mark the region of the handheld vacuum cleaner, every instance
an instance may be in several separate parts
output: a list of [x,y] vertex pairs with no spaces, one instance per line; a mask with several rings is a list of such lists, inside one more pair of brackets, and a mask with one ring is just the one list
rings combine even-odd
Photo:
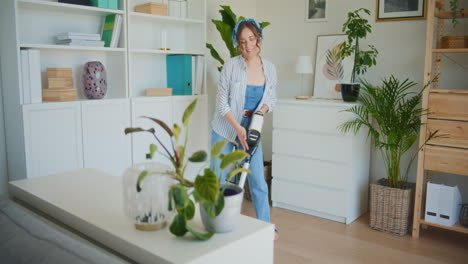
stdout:
[[[261,132],[263,124],[264,116],[258,112],[253,115],[249,128],[247,132],[247,143],[249,148],[246,152],[250,155],[246,159],[243,166],[244,169],[249,169],[251,157],[254,155],[261,141]],[[239,183],[239,187],[244,188],[245,181],[247,176],[247,172],[242,172],[240,178]]]

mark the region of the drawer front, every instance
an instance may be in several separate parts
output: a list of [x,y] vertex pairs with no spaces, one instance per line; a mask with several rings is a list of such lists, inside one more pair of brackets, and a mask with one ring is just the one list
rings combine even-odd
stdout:
[[344,122],[352,118],[353,114],[346,112],[342,112],[349,107],[303,105],[292,105],[287,104],[283,105],[279,105],[273,113],[273,128],[282,128],[298,130],[304,130],[325,133],[340,134],[338,127]]
[[442,119],[457,120],[468,121],[468,94],[439,93],[429,93],[429,118]]
[[311,185],[322,186],[335,189],[345,190],[349,190],[352,184],[351,179],[352,172],[350,167],[343,163],[327,162],[305,158],[295,157],[279,154],[273,154],[273,161],[272,174],[273,178],[309,184]]
[[334,161],[342,163],[346,163],[350,162],[352,150],[352,137],[348,136],[322,134],[318,134],[310,132],[285,130],[283,129],[275,129],[273,132],[273,153],[278,154],[285,154],[293,156],[306,157],[317,160],[328,161]]
[[348,192],[317,187],[305,184],[290,182],[274,178],[272,182],[272,200],[275,202],[279,202],[292,205],[294,206],[326,213],[337,216],[345,217],[347,215],[346,210],[349,199],[348,198]]
[[425,151],[424,168],[428,170],[437,171],[456,174],[468,176],[468,149],[461,149],[445,147],[433,146],[427,145]]
[[428,119],[427,123],[427,127],[428,131],[432,132],[439,129],[438,135],[444,135],[444,138],[435,138],[430,141],[429,144],[436,145],[448,146],[460,148],[468,148],[468,122],[458,121],[439,120],[433,119]]

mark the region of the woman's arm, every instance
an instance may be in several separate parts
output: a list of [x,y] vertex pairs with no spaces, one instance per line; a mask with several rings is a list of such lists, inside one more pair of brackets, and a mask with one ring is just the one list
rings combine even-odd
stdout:
[[232,113],[230,112],[228,112],[224,117],[236,131],[237,135],[242,146],[244,150],[248,150],[247,137],[247,133],[246,129],[239,124],[235,119]]

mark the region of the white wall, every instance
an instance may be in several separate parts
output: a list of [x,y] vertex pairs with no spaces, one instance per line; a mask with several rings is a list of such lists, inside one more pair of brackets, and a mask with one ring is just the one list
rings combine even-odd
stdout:
[[[208,19],[219,18],[219,14],[215,12],[217,3],[229,4],[238,13],[247,17],[252,16],[259,21],[268,21],[272,24],[264,30],[264,38],[262,55],[276,65],[278,73],[278,85],[277,92],[279,98],[292,98],[296,95],[300,94],[301,76],[294,72],[294,65],[298,55],[310,55],[315,65],[317,35],[342,34],[341,29],[347,18],[347,13],[361,7],[365,7],[371,11],[369,19],[373,31],[367,39],[361,44],[372,44],[378,49],[379,53],[376,66],[370,69],[364,77],[372,83],[379,84],[382,77],[388,77],[392,74],[401,79],[407,78],[418,83],[414,90],[422,89],[426,32],[426,20],[383,22],[375,22],[376,0],[328,0],[328,7],[327,22],[305,22],[306,0],[292,0],[288,1],[274,0],[256,0],[218,1],[208,0]],[[445,67],[442,76],[444,83],[454,89],[463,87],[453,87],[452,83],[468,83],[468,75],[464,74],[463,80],[453,80],[449,73],[456,74],[460,78],[460,71],[466,72],[468,60],[458,54],[454,54],[442,60],[449,67]],[[383,162],[378,152],[373,151],[371,157],[371,181],[385,177],[385,171]],[[209,57],[208,62],[208,87],[211,104],[209,110],[213,110],[217,77],[214,65]],[[265,159],[271,159],[271,114],[265,122],[263,137]],[[222,43],[214,26],[208,25],[208,42]],[[312,94],[314,75],[304,75],[304,86],[308,87],[308,94]],[[468,29],[465,20],[454,30],[448,27],[448,31],[455,32]],[[415,163],[408,179],[415,181]],[[411,154],[415,152],[417,147],[415,146]],[[461,64],[463,68],[458,67],[457,64]]]
[[0,69],[0,196],[8,194],[7,193],[7,185],[8,179],[7,170],[6,155],[5,134],[4,126],[3,107],[2,85],[1,76],[1,67]]

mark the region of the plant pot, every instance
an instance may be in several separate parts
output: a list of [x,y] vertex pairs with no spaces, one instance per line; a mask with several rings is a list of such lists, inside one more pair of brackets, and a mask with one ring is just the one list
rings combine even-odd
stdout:
[[370,184],[370,227],[377,230],[395,234],[402,236],[407,234],[411,226],[413,203],[413,192],[415,185],[414,183],[409,183],[406,189],[391,188],[387,186],[387,179],[381,179],[375,184]]
[[141,163],[128,168],[123,175],[123,184],[124,208],[126,216],[133,222],[136,229],[144,231],[152,231],[161,229],[166,226],[167,219],[169,219],[170,213],[168,209],[168,194],[170,187],[174,182],[169,176],[160,174],[153,174],[145,178],[141,183],[141,192],[137,191],[136,186],[139,175],[144,170],[151,172],[158,172],[171,171],[168,167],[164,165],[156,163]]
[[343,101],[348,102],[355,102],[359,96],[360,84],[356,83],[352,83],[354,84],[341,84],[341,92]]
[[237,227],[241,210],[244,193],[243,194],[243,189],[236,185],[232,184],[228,184],[228,186],[225,191],[224,203],[224,207],[220,214],[212,219],[207,213],[201,203],[199,205],[202,221],[206,230],[211,232],[222,233],[231,232]]

